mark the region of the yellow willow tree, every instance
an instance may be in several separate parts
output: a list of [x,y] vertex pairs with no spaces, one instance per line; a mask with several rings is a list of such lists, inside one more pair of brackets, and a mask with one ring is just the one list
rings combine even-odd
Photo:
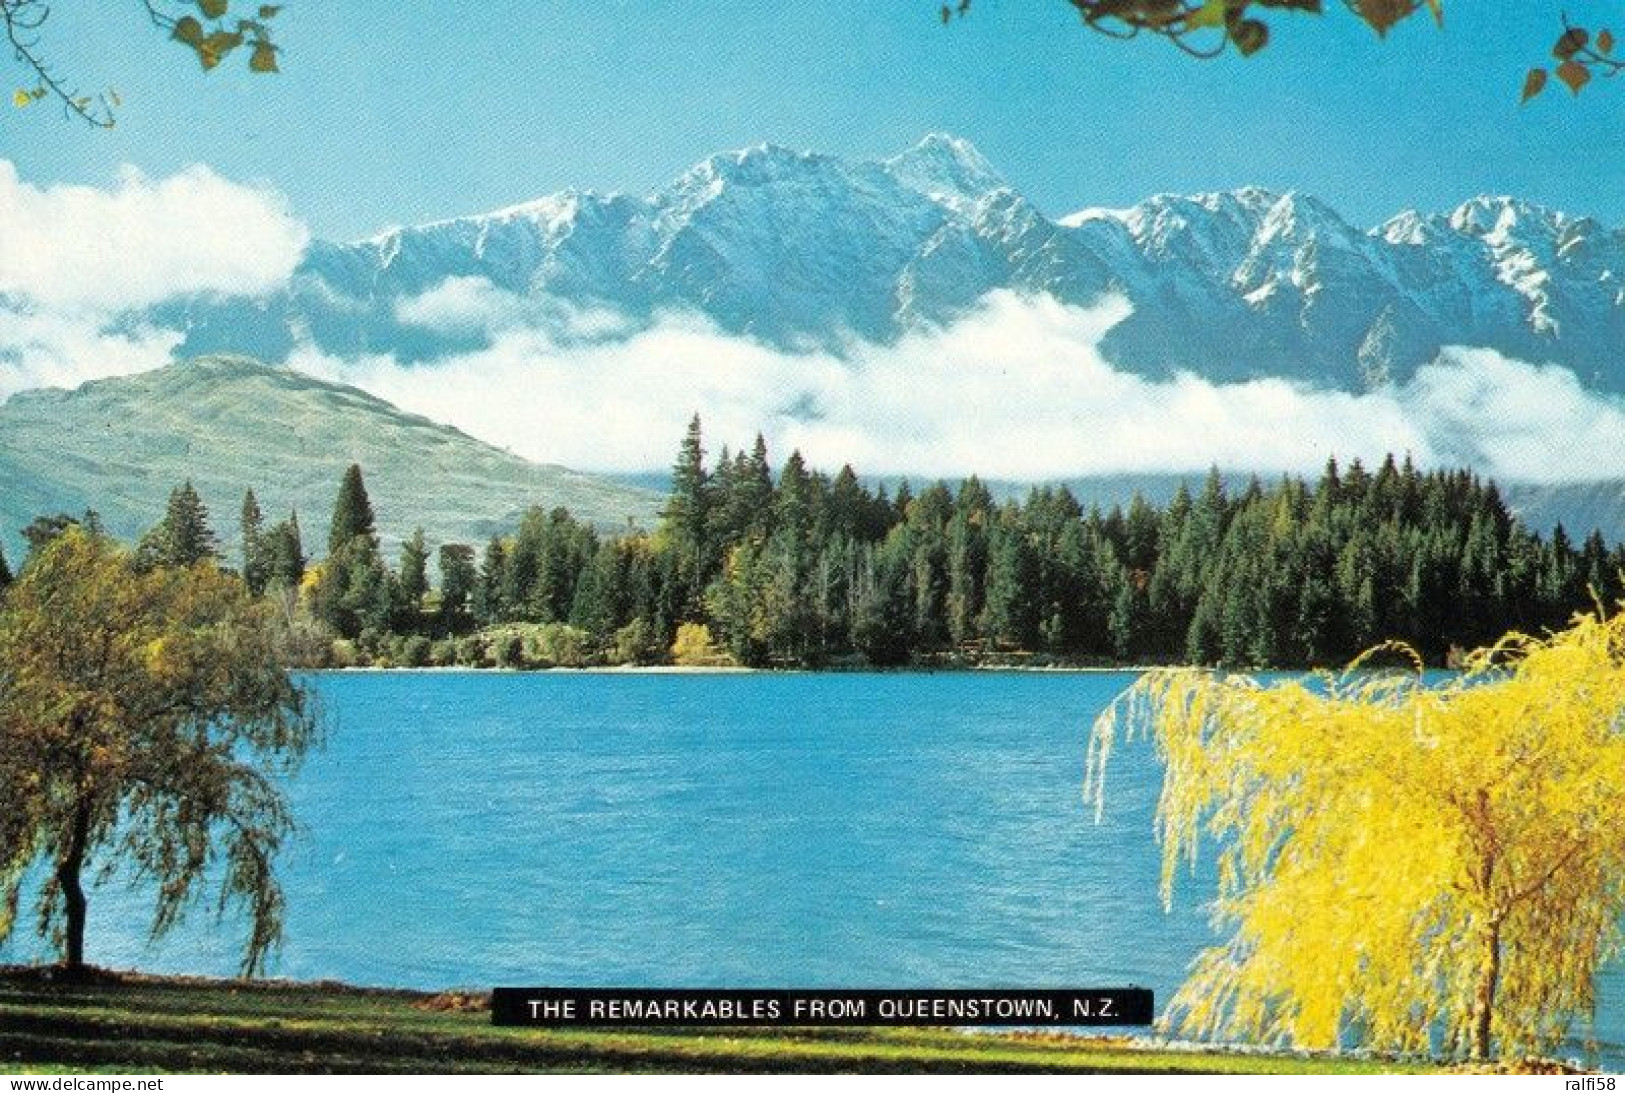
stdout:
[[1419,674],[1352,670],[1275,683],[1190,669],[1151,671],[1102,714],[1092,730],[1087,791],[1100,816],[1108,759],[1119,734],[1150,736],[1166,769],[1155,825],[1163,856],[1162,899],[1171,904],[1176,877],[1206,839],[1217,846],[1218,890],[1212,913],[1222,941],[1199,956],[1164,1017],[1169,1026],[1198,1036],[1322,1048],[1351,1043],[1382,1050],[1484,1059],[1552,1049],[1577,1019],[1591,1017],[1597,968],[1619,950],[1625,886],[1625,617],[1597,614],[1543,640],[1516,634],[1471,656],[1462,674],[1426,687]]

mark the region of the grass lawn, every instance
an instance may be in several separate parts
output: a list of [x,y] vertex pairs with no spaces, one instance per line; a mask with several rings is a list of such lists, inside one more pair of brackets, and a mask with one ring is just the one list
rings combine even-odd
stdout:
[[332,984],[256,983],[129,976],[88,984],[62,985],[30,969],[0,969],[0,1071],[311,1072],[502,1073],[524,1072],[898,1072],[1349,1073],[1412,1069],[1369,1060],[1158,1050],[1120,1041],[1031,1034],[969,1034],[947,1029],[743,1029],[559,1030],[493,1027],[481,997],[361,989]]

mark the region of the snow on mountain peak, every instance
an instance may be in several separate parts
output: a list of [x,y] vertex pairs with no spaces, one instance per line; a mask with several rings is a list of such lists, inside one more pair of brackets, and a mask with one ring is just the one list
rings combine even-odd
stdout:
[[1388,244],[1399,246],[1419,246],[1428,243],[1432,238],[1430,218],[1415,210],[1406,209],[1373,229],[1370,234]]
[[1283,238],[1299,242],[1310,235],[1323,233],[1333,237],[1350,234],[1350,228],[1335,211],[1316,198],[1293,191],[1289,191],[1274,199],[1258,228],[1258,243],[1267,244]]
[[895,179],[910,189],[956,209],[964,208],[990,193],[1009,187],[1005,180],[970,142],[949,134],[937,132],[929,134],[913,147],[882,162],[881,166]]
[[763,143],[744,148],[712,155],[688,170],[672,188],[676,190],[706,189],[717,183],[728,185],[757,186],[838,165],[839,161],[825,155],[771,143]]
[[[280,307],[249,314],[264,343],[247,346],[275,359],[312,329],[335,354],[389,347],[422,357],[443,349],[421,326],[402,327],[402,307],[450,279],[487,280],[505,292],[621,311],[633,325],[663,311],[693,309],[726,330],[785,345],[838,344],[853,336],[882,341],[959,315],[992,290],[1042,294],[1085,307],[1113,292],[1135,308],[1102,343],[1115,364],[1156,377],[1195,367],[1223,380],[1278,375],[1350,388],[1402,379],[1448,344],[1472,344],[1565,364],[1625,391],[1617,350],[1625,334],[1625,232],[1508,197],[1480,196],[1448,212],[1404,211],[1367,232],[1310,195],[1255,186],[1187,195],[1162,194],[1125,209],[1087,208],[1055,222],[1011,188],[969,141],[937,132],[890,158],[864,161],[764,144],[711,156],[647,197],[568,191],[481,216],[397,230],[362,244],[312,243],[289,298],[285,330]],[[186,315],[187,353],[244,346],[245,311],[197,303]]]
[[1503,195],[1479,195],[1463,203],[1449,214],[1448,222],[1452,229],[1462,234],[1483,237],[1492,244],[1504,241],[1517,235],[1529,234],[1528,229],[1533,228],[1536,234],[1549,234],[1561,229],[1569,219],[1562,214],[1520,199]]

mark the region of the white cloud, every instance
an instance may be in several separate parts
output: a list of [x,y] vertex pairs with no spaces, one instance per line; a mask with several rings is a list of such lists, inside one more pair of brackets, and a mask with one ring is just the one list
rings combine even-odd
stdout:
[[43,386],[71,387],[89,379],[137,372],[164,365],[183,338],[179,332],[119,318],[123,314],[190,292],[259,295],[284,285],[303,252],[309,234],[277,194],[229,182],[203,167],[192,167],[164,179],[151,179],[126,166],[110,188],[62,185],[39,187],[21,180],[13,163],[0,158],[0,400],[19,390]]
[[1435,363],[1421,369],[1405,391],[1411,414],[1427,424],[1432,447],[1443,462],[1487,468],[1500,477],[1544,481],[1582,481],[1625,477],[1625,401],[1586,390],[1574,372],[1558,365],[1531,365],[1486,349],[1447,349]]
[[538,326],[506,325],[486,350],[406,369],[387,356],[342,362],[306,351],[293,364],[358,385],[404,407],[453,424],[529,457],[591,470],[644,470],[666,466],[690,413],[701,413],[711,445],[748,443],[760,428],[780,459],[793,447],[824,468],[850,461],[865,473],[1041,479],[1119,472],[1198,471],[1214,463],[1232,470],[1316,472],[1329,455],[1373,461],[1389,452],[1410,453],[1421,465],[1469,465],[1504,479],[1557,480],[1625,476],[1625,404],[1588,391],[1565,369],[1530,365],[1483,350],[1449,350],[1404,388],[1361,395],[1304,389],[1278,379],[1218,385],[1189,374],[1161,383],[1117,371],[1098,352],[1103,334],[1127,313],[1120,301],[1087,309],[995,292],[976,312],[943,329],[917,332],[890,346],[855,343],[840,357],[825,352],[787,353],[722,333],[701,317],[671,315],[632,336],[585,345],[561,340]]
[[178,332],[146,326],[120,331],[105,330],[76,318],[0,308],[0,402],[19,390],[40,387],[74,387],[88,380],[145,371],[165,364],[182,337]]
[[309,234],[276,193],[231,182],[198,165],[163,179],[150,179],[132,167],[123,167],[114,186],[106,189],[73,185],[36,186],[21,180],[13,163],[0,159],[0,293],[54,310],[108,313],[150,305],[176,295],[199,292],[258,295],[284,284],[304,249]]
[[394,314],[401,323],[440,333],[458,334],[479,333],[493,334],[518,328],[549,332],[552,336],[570,340],[592,340],[625,336],[636,328],[626,316],[605,308],[582,308],[552,297],[520,295],[497,287],[484,276],[451,276],[418,295],[398,301]]
[[[1037,480],[1122,472],[1199,471],[1212,464],[1239,471],[1314,473],[1329,455],[1370,460],[1407,451],[1422,465],[1469,465],[1500,478],[1551,481],[1625,477],[1625,402],[1587,390],[1567,369],[1526,364],[1486,350],[1449,350],[1402,388],[1360,395],[1302,388],[1278,379],[1217,385],[1190,373],[1156,382],[1117,370],[1099,352],[1102,337],[1128,313],[1120,300],[1084,308],[998,291],[950,326],[914,332],[887,346],[854,340],[839,351],[786,351],[726,333],[696,314],[667,314],[640,326],[624,315],[508,292],[481,278],[460,276],[396,306],[397,319],[428,330],[489,336],[489,348],[408,366],[387,354],[340,360],[303,348],[291,364],[343,381],[537,460],[597,471],[665,468],[690,414],[700,412],[712,447],[747,444],[761,429],[779,459],[797,447],[816,465],[832,469],[848,461],[865,473]],[[287,282],[308,236],[275,194],[231,183],[198,166],[157,181],[128,168],[111,188],[29,185],[0,159],[0,399],[17,390],[140,371],[163,364],[182,337],[120,316],[183,293],[261,294]]]
[[524,316],[523,302],[516,295],[497,289],[487,278],[476,276],[453,276],[417,296],[401,300],[395,307],[396,316],[402,323],[441,332],[459,332],[502,329],[517,324]]

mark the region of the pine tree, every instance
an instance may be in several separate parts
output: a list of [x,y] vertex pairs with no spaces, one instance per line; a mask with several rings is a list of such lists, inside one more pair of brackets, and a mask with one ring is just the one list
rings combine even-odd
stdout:
[[3,547],[0,547],[0,593],[3,593],[8,586],[13,582],[14,576],[5,557]]
[[710,532],[712,500],[709,477],[705,467],[701,420],[696,413],[690,422],[673,467],[671,492],[664,511],[664,526],[677,557],[677,572],[681,583],[684,619],[701,615],[701,595],[712,574],[713,562],[710,546]]
[[253,491],[249,489],[245,494],[240,515],[241,543],[243,566],[243,578],[251,593],[256,596],[262,595],[266,589],[270,574],[270,558],[269,547],[263,527],[263,515]]
[[850,464],[844,464],[831,485],[828,503],[828,526],[831,534],[855,540],[864,537],[867,509],[870,498],[860,483]]
[[296,511],[292,511],[288,519],[278,524],[271,532],[269,538],[267,577],[267,587],[275,589],[297,589],[302,584],[307,560],[303,551],[302,538]]
[[578,578],[569,615],[569,623],[588,632],[599,646],[607,646],[612,642],[614,635],[626,621],[625,600],[628,585],[627,572],[629,557],[619,541],[610,540],[601,544]]
[[910,482],[905,478],[899,483],[896,494],[892,502],[893,512],[892,524],[901,524],[907,520],[914,498]]
[[1108,620],[1108,629],[1113,656],[1124,662],[1139,660],[1146,652],[1146,635],[1148,630],[1147,587],[1143,572],[1122,569],[1120,580],[1114,582],[1114,594]]
[[980,619],[981,631],[990,641],[1023,650],[1031,650],[1037,646],[1039,637],[1038,565],[1021,522],[1021,514],[1013,503],[1000,512],[989,544],[985,580],[985,606]]
[[336,554],[355,537],[364,537],[376,543],[375,519],[359,465],[353,464],[345,472],[335,504],[328,542],[329,554]]
[[207,510],[189,481],[171,492],[164,519],[144,536],[137,550],[138,563],[146,567],[182,567],[219,559],[219,542],[209,523]]
[[439,610],[440,626],[451,633],[459,633],[467,629],[472,620],[471,609],[479,579],[476,569],[474,548],[468,545],[454,543],[441,545],[438,556],[441,595]]
[[402,544],[398,577],[403,603],[409,613],[420,609],[423,598],[428,591],[427,567],[429,553],[426,546],[424,530],[419,526],[410,539]]
[[962,483],[946,532],[947,591],[944,606],[949,639],[956,645],[970,644],[983,636],[982,624],[988,580],[989,554],[988,526],[993,505],[991,495],[974,475]]
[[907,663],[914,641],[914,611],[909,586],[909,568],[907,556],[896,546],[901,540],[894,540],[884,546],[871,550],[860,571],[852,620],[852,644],[872,665],[891,666]]
[[1124,544],[1124,562],[1128,569],[1143,574],[1148,578],[1155,561],[1159,547],[1159,516],[1140,493],[1136,492],[1132,498],[1124,522],[1123,538]]
[[507,584],[507,551],[505,543],[499,536],[493,536],[486,546],[473,596],[472,611],[477,624],[484,626],[509,619],[508,605],[504,597],[504,590]]

